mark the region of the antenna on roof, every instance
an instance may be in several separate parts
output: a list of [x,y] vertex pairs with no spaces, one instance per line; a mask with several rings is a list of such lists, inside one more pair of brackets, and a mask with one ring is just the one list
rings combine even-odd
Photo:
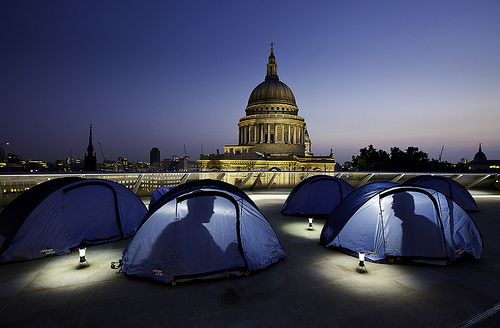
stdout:
[[201,153],[204,154],[203,145],[201,142]]

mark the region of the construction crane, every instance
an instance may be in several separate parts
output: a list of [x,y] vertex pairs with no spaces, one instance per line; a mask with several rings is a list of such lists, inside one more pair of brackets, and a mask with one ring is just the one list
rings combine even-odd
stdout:
[[181,158],[187,157],[190,158],[190,157],[187,153],[185,143],[184,145],[184,153],[185,154],[181,155]]
[[101,152],[103,159],[103,164],[105,162],[105,158],[102,148],[100,140],[98,142]]
[[444,148],[444,146],[443,144],[438,160],[438,162],[441,162],[441,160]]

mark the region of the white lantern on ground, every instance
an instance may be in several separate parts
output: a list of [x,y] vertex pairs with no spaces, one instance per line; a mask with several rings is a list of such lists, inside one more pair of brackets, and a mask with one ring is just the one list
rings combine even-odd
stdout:
[[86,247],[80,247],[79,249],[79,253],[80,259],[77,268],[78,269],[84,268],[89,266],[89,264],[87,260],[86,259]]
[[313,222],[313,218],[308,218],[308,224],[309,222],[308,229],[309,230],[314,230],[314,228],[312,224]]
[[360,273],[366,273],[367,271],[367,269],[364,263],[365,259],[365,253],[363,252],[359,252],[358,255],[359,262],[356,268],[356,271]]

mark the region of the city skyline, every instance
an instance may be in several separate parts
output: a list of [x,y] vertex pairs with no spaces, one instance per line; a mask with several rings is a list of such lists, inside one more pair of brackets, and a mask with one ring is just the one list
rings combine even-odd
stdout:
[[2,1],[0,7],[2,117],[0,135],[6,153],[14,152],[25,158],[51,161],[70,157],[83,159],[88,142],[89,124],[93,125],[93,141],[98,161],[102,162],[101,151],[112,160],[125,156],[131,161],[148,162],[151,148],[159,148],[162,159],[187,152],[195,161],[201,152],[214,153],[227,145],[238,144],[238,120],[243,117],[250,92],[265,78],[269,44],[273,42],[280,80],[288,85],[295,95],[300,115],[305,119],[315,155],[328,155],[332,148],[336,159],[341,164],[370,144],[379,149],[418,147],[432,158],[438,158],[444,144],[443,159],[454,164],[464,157],[472,160],[480,142],[489,159],[500,159],[500,66],[497,61],[500,56],[500,3],[496,1],[422,1],[411,3],[392,1],[327,1],[313,2],[287,1],[242,3],[221,1],[180,3],[167,1],[83,3],[72,1]]

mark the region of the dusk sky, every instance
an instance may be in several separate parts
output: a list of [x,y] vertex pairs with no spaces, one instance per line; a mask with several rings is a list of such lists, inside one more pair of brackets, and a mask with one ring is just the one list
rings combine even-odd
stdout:
[[114,160],[123,155],[131,161],[149,161],[150,148],[159,147],[162,159],[184,154],[184,144],[191,159],[199,159],[202,148],[206,154],[238,143],[238,120],[243,117],[251,90],[264,80],[271,41],[274,46],[280,80],[288,85],[294,93],[301,117],[305,119],[315,155],[327,155],[332,147],[337,162],[343,163],[372,143],[376,149],[417,147],[437,159],[444,144],[443,160],[455,163],[465,156],[471,161],[481,142],[488,159],[500,159],[500,1],[453,0],[449,1],[215,1],[48,1],[1,0],[0,5],[0,143],[10,142],[5,151],[18,153],[24,159],[39,159],[53,161],[71,156],[83,159],[88,142],[89,124],[92,123],[98,161],[103,162],[98,140],[105,155]]

